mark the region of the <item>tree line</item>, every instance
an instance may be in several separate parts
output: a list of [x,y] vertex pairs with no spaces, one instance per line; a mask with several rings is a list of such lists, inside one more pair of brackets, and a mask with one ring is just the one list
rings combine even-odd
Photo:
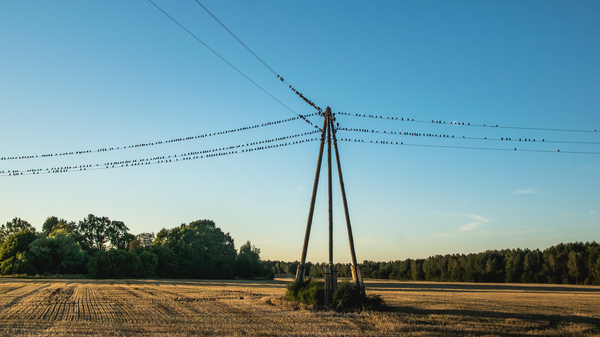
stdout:
[[47,218],[40,233],[28,222],[19,218],[15,218],[0,226],[0,275],[83,275],[94,278],[146,278],[150,277],[171,278],[197,278],[208,279],[242,277],[268,277],[260,265],[260,250],[247,241],[237,252],[233,239],[229,233],[225,233],[210,220],[200,220],[169,229],[164,228],[156,234],[150,233],[131,234],[128,227],[122,222],[90,214],[85,218],[77,222],[69,221],[52,216]]
[[[151,277],[170,278],[226,279],[235,277],[250,278],[271,278],[279,274],[294,275],[300,262],[266,261],[260,259],[260,250],[248,241],[237,250],[229,233],[224,233],[212,220],[199,220],[168,229],[164,228],[157,233],[130,234],[128,227],[122,222],[90,214],[79,222],[68,221],[52,216],[47,218],[40,233],[24,219],[16,218],[0,226],[0,275],[24,274],[29,275],[83,275],[94,278],[146,278]],[[480,253],[466,254],[438,255],[423,259],[410,259],[387,262],[363,261],[360,267],[364,278],[422,281],[538,283],[600,285],[600,246],[595,242],[559,244],[543,250],[516,249],[492,250]],[[324,277],[326,263],[307,263],[306,267],[311,277]],[[339,277],[351,277],[350,264],[336,264]]]
[[[516,249],[492,250],[480,253],[465,254],[439,255],[433,256],[426,259],[410,259],[387,262],[364,261],[360,267],[363,278],[387,279],[421,281],[462,282],[519,283],[581,284],[588,285],[600,285],[600,245],[594,241],[583,243],[579,242],[555,245],[544,250]],[[276,274],[294,273],[299,262],[271,262],[272,272]],[[323,277],[327,263],[318,264],[309,264],[309,274],[314,277]],[[351,277],[350,264],[336,264],[339,277]]]

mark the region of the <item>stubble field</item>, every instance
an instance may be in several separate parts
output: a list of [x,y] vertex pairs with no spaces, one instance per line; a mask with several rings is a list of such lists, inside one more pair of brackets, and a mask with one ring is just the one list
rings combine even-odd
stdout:
[[366,281],[367,292],[381,295],[391,308],[386,312],[351,312],[343,313],[292,304],[282,300],[287,282],[282,280],[268,281],[97,280],[36,280],[0,279],[0,336],[188,336],[206,335],[225,336],[431,336],[464,335],[481,336],[508,336],[541,335],[547,336],[600,335],[600,287],[541,285],[525,285]]

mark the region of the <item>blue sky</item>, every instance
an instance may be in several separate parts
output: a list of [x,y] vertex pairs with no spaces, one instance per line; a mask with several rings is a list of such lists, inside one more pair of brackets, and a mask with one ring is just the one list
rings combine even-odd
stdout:
[[[337,115],[341,128],[377,130],[386,134],[339,131],[338,138],[363,139],[364,143],[340,142],[339,147],[359,260],[391,260],[509,248],[544,248],[562,242],[600,240],[600,155],[565,153],[569,151],[600,153],[600,132],[572,132],[449,125],[453,122],[491,125],[592,131],[600,128],[600,5],[593,1],[476,2],[326,1],[287,2],[206,1],[202,3],[273,69],[320,107],[330,106],[334,112],[383,116],[378,119]],[[311,114],[315,111],[286,87],[193,1],[155,0],[156,4],[285,106],[270,97],[185,32],[148,1],[55,2],[29,1],[0,1],[0,97],[0,157],[16,157],[127,146],[207,134]],[[99,164],[217,149],[313,131],[309,125],[297,120],[250,130],[139,148],[77,155],[0,161],[0,222],[21,216],[39,229],[48,215],[78,221],[90,213],[123,221],[133,233],[156,231],[199,219],[210,219],[233,236],[238,247],[248,239],[261,249],[263,259],[299,260],[319,146],[317,141],[253,152],[153,165],[47,174],[45,168]],[[315,262],[327,260],[326,175],[322,175],[308,257]],[[334,183],[335,261],[350,261],[338,183]],[[370,144],[382,141],[419,145],[492,148],[496,150]],[[386,117],[443,121],[447,124],[392,121]],[[449,135],[449,138],[395,135],[389,132]],[[494,140],[504,138],[536,139],[536,143]],[[26,170],[40,168],[41,174],[29,175]],[[26,174],[8,176],[13,169]],[[320,117],[309,118],[320,126]]]

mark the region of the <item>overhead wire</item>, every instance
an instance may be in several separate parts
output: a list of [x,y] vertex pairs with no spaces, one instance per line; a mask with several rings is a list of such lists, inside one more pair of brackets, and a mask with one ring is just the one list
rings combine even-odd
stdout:
[[171,16],[155,3],[151,0],[147,0],[152,4],[175,23],[208,49],[223,61],[257,87],[288,110],[302,119],[309,124],[316,126],[311,122],[305,118],[301,115],[297,113],[278,99],[257,83],[228,61],[222,56],[210,47],[200,39]]
[[495,124],[473,124],[469,122],[465,122],[449,121],[449,122],[438,120],[415,120],[414,118],[394,117],[380,115],[362,114],[353,114],[346,112],[338,112],[337,114],[342,116],[357,117],[385,120],[390,120],[411,122],[420,123],[444,125],[464,126],[483,127],[490,128],[509,129],[528,130],[547,131],[566,132],[589,133],[597,133],[597,129],[581,130],[583,129],[570,129],[552,128],[532,127],[510,126],[506,126]]
[[[121,150],[132,149],[143,147],[159,145],[205,138],[231,133],[245,131],[263,127],[272,126],[297,120],[301,117],[293,117],[282,120],[278,120],[252,125],[220,131],[207,133],[203,133],[199,135],[182,137],[178,138],[173,138],[163,141],[138,142],[138,143],[121,147],[120,146],[108,147],[103,147],[93,150],[61,151],[55,151],[51,153],[32,155],[10,156],[4,156],[0,157],[0,161],[19,160],[25,159],[44,158],[95,153]],[[308,117],[317,115],[317,113],[306,115]]]
[[252,55],[261,63],[273,74],[291,90],[295,93],[307,103],[321,113],[322,113],[322,109],[313,102],[307,98],[301,93],[278,73],[271,67],[261,58],[249,47],[238,37],[207,8],[198,0],[194,1],[205,11],[220,25],[238,42]]
[[309,136],[321,132],[315,129],[314,131],[261,140],[205,150],[182,153],[164,156],[156,156],[140,159],[111,161],[102,163],[79,165],[70,165],[56,166],[44,168],[31,168],[24,170],[0,170],[0,176],[17,176],[69,172],[116,168],[123,167],[134,167],[146,165],[179,162],[196,159],[201,159],[227,155],[265,150],[311,142],[320,139],[311,137],[291,142],[283,142],[290,139]]
[[546,143],[573,144],[600,145],[600,142],[576,141],[548,140],[544,138],[536,140],[536,138],[526,137],[515,138],[509,137],[493,138],[485,136],[486,137],[478,137],[458,136],[446,134],[429,133],[421,132],[383,131],[371,129],[351,128],[340,127],[336,130],[350,132],[358,132],[379,134],[407,136],[417,136],[441,138],[463,139],[472,140],[481,140],[500,141],[507,142],[505,141],[520,142],[534,142],[539,144]]
[[550,153],[586,154],[600,155],[600,152],[559,150],[561,149],[553,150],[544,150],[512,148],[491,148],[483,147],[461,146],[440,145],[426,144],[419,144],[400,142],[378,141],[367,140],[361,139],[357,139],[339,138],[338,141],[369,144],[388,145],[419,147],[437,148],[460,149],[485,150],[494,151],[510,151],[527,152]]

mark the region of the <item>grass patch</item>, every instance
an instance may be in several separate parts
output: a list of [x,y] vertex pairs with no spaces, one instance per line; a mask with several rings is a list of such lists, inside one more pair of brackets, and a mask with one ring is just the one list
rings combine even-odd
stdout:
[[[333,300],[329,307],[339,310],[374,310],[381,311],[387,308],[381,296],[377,295],[371,295],[365,296],[354,284],[347,282],[341,282],[333,295]],[[311,305],[324,306],[324,301],[325,289],[324,282],[309,279],[302,283],[290,282],[287,287],[286,299],[293,301]]]
[[287,287],[286,299],[297,302],[313,305],[324,306],[324,299],[325,287],[324,282],[320,282],[312,279],[309,279],[302,283],[290,282]]

